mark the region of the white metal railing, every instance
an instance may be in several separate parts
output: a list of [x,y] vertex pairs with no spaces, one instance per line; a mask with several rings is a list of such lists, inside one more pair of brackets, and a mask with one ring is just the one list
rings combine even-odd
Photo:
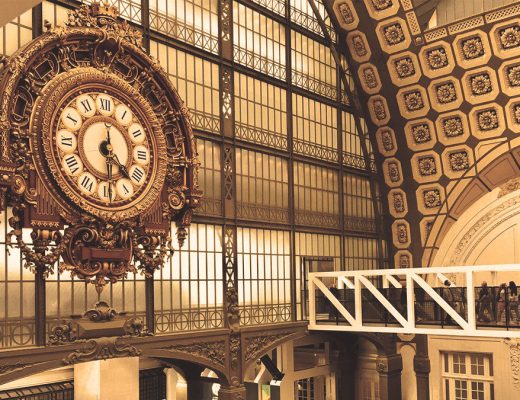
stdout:
[[[520,264],[507,265],[466,266],[352,271],[319,272],[309,273],[308,290],[309,330],[424,334],[492,337],[520,337],[520,322],[518,318],[518,301],[515,302],[514,291],[508,288],[499,288],[501,283],[508,283],[512,280],[520,278]],[[487,297],[481,283],[484,279],[487,283]]]

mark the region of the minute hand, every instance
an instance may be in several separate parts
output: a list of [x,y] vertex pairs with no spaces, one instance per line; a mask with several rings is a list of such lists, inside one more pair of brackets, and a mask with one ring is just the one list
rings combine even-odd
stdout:
[[127,169],[126,166],[121,163],[118,158],[116,154],[114,152],[113,157],[113,159],[121,172],[126,178],[130,179],[130,177]]

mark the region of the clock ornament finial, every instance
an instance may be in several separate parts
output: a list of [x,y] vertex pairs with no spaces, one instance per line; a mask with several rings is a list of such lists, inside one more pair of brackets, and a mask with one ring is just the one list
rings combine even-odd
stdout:
[[91,12],[92,16],[97,17],[108,17],[114,19],[116,19],[119,15],[118,9],[114,6],[110,5],[110,1],[105,0],[101,2],[93,2],[91,6]]

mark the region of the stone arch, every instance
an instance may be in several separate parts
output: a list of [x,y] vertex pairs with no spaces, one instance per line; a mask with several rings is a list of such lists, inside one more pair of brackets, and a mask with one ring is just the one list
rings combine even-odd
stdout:
[[[189,364],[194,364],[200,367],[212,369],[216,373],[221,383],[227,385],[231,384],[231,378],[223,360],[222,364],[217,363],[206,357],[199,356],[195,354],[181,351],[160,349],[150,349],[142,352],[141,356],[158,359],[165,361],[170,361],[175,364],[176,361],[185,362]],[[182,365],[178,365],[180,369],[183,370]]]
[[468,209],[480,199],[497,188],[501,187],[505,190],[511,190],[520,184],[517,180],[520,176],[520,143],[516,140],[508,142],[500,142],[496,144],[477,161],[470,170],[474,170],[474,176],[464,177],[457,181],[448,193],[446,199],[440,208],[439,212],[430,223],[429,233],[425,235],[422,262],[422,267],[436,266],[439,260],[436,256],[440,247],[452,228]]
[[47,361],[30,363],[20,362],[7,366],[0,366],[0,385],[1,385],[20,379],[36,374],[59,368],[64,366],[63,362],[60,358],[55,360]]
[[[245,338],[242,343],[246,346],[243,350],[243,355],[244,359],[243,364],[243,369],[244,373],[254,366],[254,365],[259,358],[285,343],[304,337],[309,333],[305,330],[300,330],[288,335],[272,336],[267,344],[261,345],[262,344],[256,345],[253,338]],[[263,337],[269,338],[268,335]]]

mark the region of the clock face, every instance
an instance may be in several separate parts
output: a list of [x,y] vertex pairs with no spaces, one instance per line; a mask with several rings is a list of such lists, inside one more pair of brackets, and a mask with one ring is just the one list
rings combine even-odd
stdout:
[[36,102],[31,123],[32,137],[30,142],[36,171],[50,194],[62,207],[68,220],[73,220],[85,213],[114,222],[125,220],[142,215],[154,205],[162,192],[168,166],[168,158],[166,138],[152,105],[137,90],[119,77],[90,68],[77,68],[60,75],[60,79],[56,79],[47,84]]
[[121,98],[116,95],[93,90],[94,91],[83,91],[71,97],[61,109],[55,125],[54,140],[54,153],[71,188],[95,204],[119,206],[130,203],[142,193],[149,179],[154,156],[151,144],[151,135],[135,110]]

